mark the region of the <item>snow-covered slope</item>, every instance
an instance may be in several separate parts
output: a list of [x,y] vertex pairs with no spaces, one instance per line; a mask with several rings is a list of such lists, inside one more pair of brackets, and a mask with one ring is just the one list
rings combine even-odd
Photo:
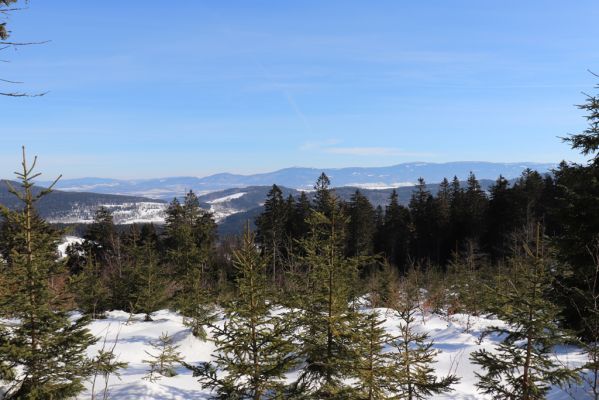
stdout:
[[116,224],[149,223],[164,223],[165,211],[168,205],[166,203],[150,202],[135,202],[133,203],[105,204],[99,204],[93,207],[75,205],[70,209],[61,213],[55,213],[46,219],[51,223],[89,223],[93,222],[93,218],[96,210],[100,207],[104,207],[111,211]]
[[[93,356],[106,340],[106,346],[111,348],[118,336],[115,352],[121,360],[129,363],[120,380],[114,377],[109,380],[109,398],[114,400],[163,399],[210,399],[210,392],[203,389],[189,371],[182,367],[177,368],[178,375],[170,378],[164,377],[154,384],[144,379],[148,366],[142,362],[148,357],[146,351],[152,352],[149,343],[159,337],[161,333],[167,333],[172,336],[186,362],[193,364],[210,360],[214,345],[209,342],[202,342],[192,336],[188,328],[183,325],[181,316],[173,312],[161,311],[153,314],[154,322],[144,322],[142,314],[131,317],[122,311],[109,312],[107,319],[94,321],[90,326],[92,332],[101,339],[96,345],[89,349],[89,355]],[[436,372],[440,377],[451,371],[461,377],[460,383],[455,386],[455,391],[445,395],[432,397],[432,399],[451,399],[470,400],[487,399],[476,391],[475,385],[476,379],[474,373],[478,368],[469,361],[470,352],[483,348],[491,351],[498,338],[493,336],[484,338],[479,345],[479,337],[482,330],[490,325],[502,323],[500,321],[482,318],[470,318],[471,331],[465,332],[467,315],[454,315],[451,319],[435,314],[418,317],[418,329],[428,331],[434,341],[434,347],[442,352],[437,358]],[[584,360],[575,347],[560,347],[556,352],[556,356],[563,362],[574,366],[580,365]],[[550,400],[583,399],[581,388],[572,389],[573,398],[563,389],[555,387],[549,396]],[[397,332],[398,320],[394,313],[386,309],[377,310],[386,318],[385,327],[392,333]],[[78,397],[82,399],[90,398],[89,390],[91,386],[88,382],[88,392]],[[101,380],[96,383],[96,388],[103,387]]]

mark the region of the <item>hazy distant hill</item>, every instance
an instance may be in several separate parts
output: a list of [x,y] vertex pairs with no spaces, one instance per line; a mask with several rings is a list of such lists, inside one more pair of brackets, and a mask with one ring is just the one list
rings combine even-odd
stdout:
[[296,189],[310,189],[321,172],[325,172],[331,179],[333,186],[338,187],[346,186],[379,189],[414,185],[419,177],[423,177],[429,183],[439,183],[444,177],[451,178],[455,176],[464,181],[472,170],[479,179],[496,179],[500,174],[509,179],[516,178],[527,168],[535,169],[541,172],[546,172],[555,167],[555,164],[525,163],[455,162],[449,163],[407,163],[386,167],[325,169],[292,167],[268,173],[248,175],[240,175],[223,173],[201,178],[193,177],[172,177],[156,179],[125,180],[96,178],[66,179],[60,181],[57,188],[67,191],[78,191],[140,196],[161,199],[170,200],[174,197],[183,195],[188,189],[200,194],[226,189],[258,186],[268,186],[275,184]]
[[[160,222],[163,218],[164,209],[166,205],[164,201],[135,196],[125,196],[84,192],[68,192],[56,190],[41,199],[37,204],[37,209],[41,216],[51,222],[72,223],[90,222],[96,209],[102,205],[112,210],[116,223],[149,222]],[[5,181],[0,181],[0,204],[12,209],[20,207],[18,199],[9,192]],[[37,193],[42,189],[36,186],[33,191]],[[18,189],[18,183],[12,183]]]

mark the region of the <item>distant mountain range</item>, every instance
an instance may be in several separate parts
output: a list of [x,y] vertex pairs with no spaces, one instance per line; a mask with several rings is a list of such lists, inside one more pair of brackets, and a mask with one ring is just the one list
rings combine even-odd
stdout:
[[[150,179],[123,180],[106,178],[63,179],[58,183],[57,188],[64,191],[87,192],[136,196],[167,200],[180,196],[189,190],[202,194],[234,188],[240,188],[256,186],[268,186],[275,184],[299,190],[310,190],[321,172],[325,172],[331,180],[332,186],[341,187],[345,186],[376,189],[394,188],[414,185],[421,176],[428,183],[439,183],[444,177],[451,178],[456,175],[460,180],[465,180],[471,171],[480,179],[496,179],[500,174],[509,180],[518,177],[525,169],[530,168],[542,172],[548,172],[557,164],[523,162],[517,163],[465,162],[435,163],[407,163],[386,167],[345,168],[333,169],[329,168],[323,169],[292,167],[268,173],[243,175],[223,173],[200,178],[194,177],[173,177]],[[41,182],[42,185],[50,182]]]
[[[189,177],[139,180],[126,180],[86,178],[61,181],[57,189],[38,203],[39,214],[50,222],[66,224],[85,224],[91,222],[98,207],[103,206],[111,210],[116,224],[147,223],[163,223],[168,200],[181,196],[190,189],[196,192],[202,207],[212,212],[219,225],[220,235],[236,234],[241,232],[246,221],[253,221],[261,212],[268,192],[274,184],[278,184],[286,197],[290,195],[297,197],[303,191],[307,191],[310,198],[313,184],[322,171],[330,177],[336,194],[343,200],[348,200],[358,188],[374,206],[385,206],[393,189],[397,190],[400,203],[407,204],[414,189],[414,183],[422,176],[427,182],[427,189],[434,193],[438,191],[439,183],[443,178],[457,176],[463,183],[471,170],[478,177],[483,189],[488,189],[500,174],[509,179],[516,179],[527,167],[543,173],[555,168],[555,164],[513,163],[458,162],[441,164],[421,163],[403,164],[381,168],[354,168],[330,169],[290,168],[266,174],[246,175],[219,174],[204,178]],[[9,193],[5,183],[0,181],[0,204],[13,208],[19,207],[17,199]]]

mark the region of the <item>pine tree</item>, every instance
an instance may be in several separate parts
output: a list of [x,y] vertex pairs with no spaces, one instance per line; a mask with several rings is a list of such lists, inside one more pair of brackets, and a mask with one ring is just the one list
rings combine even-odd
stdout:
[[357,382],[355,399],[366,400],[380,400],[393,398],[392,393],[395,377],[395,370],[391,362],[392,359],[389,353],[385,352],[385,348],[391,340],[383,325],[386,322],[380,318],[378,311],[374,310],[365,315],[357,329],[359,333],[357,348],[357,356],[354,367],[354,378]]
[[205,284],[200,270],[197,269],[192,271],[188,275],[188,282],[186,286],[187,290],[181,297],[179,302],[180,306],[180,311],[184,316],[183,321],[185,325],[191,329],[192,335],[204,342],[207,338],[208,334],[206,328],[214,323],[217,319],[217,315],[213,298],[205,287]]
[[94,374],[91,380],[92,385],[90,390],[91,394],[91,400],[95,400],[99,398],[97,395],[96,390],[97,377],[102,376],[104,385],[102,393],[102,400],[108,400],[108,389],[110,376],[114,375],[120,379],[120,370],[127,368],[128,363],[120,361],[114,351],[118,342],[118,333],[114,341],[111,348],[107,349],[107,342],[108,332],[107,332],[101,349],[99,349],[97,354],[92,361]]
[[146,351],[146,354],[151,358],[148,360],[143,360],[144,363],[148,364],[150,368],[147,374],[144,378],[152,382],[158,381],[161,377],[172,377],[177,375],[175,366],[182,363],[182,358],[177,346],[173,344],[173,338],[166,333],[163,332],[157,340],[150,343],[154,353]]
[[152,321],[151,314],[167,304],[168,300],[170,282],[165,275],[162,266],[158,264],[158,256],[154,250],[152,241],[142,244],[143,255],[141,263],[134,273],[135,290],[132,294],[134,307],[137,312],[145,313],[145,321]]
[[484,373],[476,373],[478,380],[477,386],[481,392],[491,396],[495,399],[526,400],[544,399],[552,384],[562,384],[575,377],[574,372],[558,364],[552,357],[552,351],[554,346],[565,341],[567,336],[557,323],[559,308],[549,300],[552,296],[555,273],[561,268],[545,249],[544,243],[541,239],[541,230],[538,225],[534,247],[527,238],[521,240],[523,253],[514,255],[511,260],[511,273],[509,277],[501,277],[508,280],[507,286],[501,282],[489,289],[497,302],[490,309],[495,315],[506,323],[506,327],[493,327],[489,331],[505,335],[501,343],[496,346],[496,351],[492,353],[483,349],[471,354],[471,360],[483,369]]
[[418,184],[412,194],[409,206],[414,230],[413,241],[413,254],[417,260],[429,261],[436,256],[434,233],[435,235],[436,214],[434,209],[435,205],[432,195],[427,189],[426,184],[423,178],[418,178]]
[[328,198],[327,202],[320,207],[329,211],[329,217],[315,210],[310,220],[311,234],[302,243],[302,249],[305,255],[303,260],[306,270],[303,300],[296,306],[301,310],[298,319],[301,345],[298,353],[306,362],[293,388],[296,394],[303,398],[345,398],[355,392],[344,380],[353,374],[356,357],[355,336],[354,329],[361,317],[350,302],[357,296],[355,284],[359,266],[366,264],[370,261],[360,257],[346,258],[344,254],[344,235],[346,220],[335,197],[322,194],[321,199]]
[[334,196],[330,189],[331,182],[327,175],[323,172],[319,177],[316,182],[314,186],[315,193],[314,198],[314,209],[328,217],[329,217],[333,211],[332,207],[333,201]]
[[[192,366],[187,365],[199,379],[203,386],[214,390],[216,399],[268,399],[281,398],[284,388],[284,375],[293,365],[293,346],[288,336],[291,332],[286,316],[274,315],[275,307],[270,298],[266,269],[269,261],[262,257],[256,248],[253,234],[246,228],[241,249],[234,254],[237,277],[236,281],[238,292],[235,300],[225,306],[224,312],[225,322],[223,327],[212,325],[216,350],[213,355],[215,362]],[[222,371],[225,375],[218,375]]]
[[[586,119],[589,125],[582,133],[571,135],[563,140],[569,143],[573,149],[578,149],[584,155],[591,155],[590,163],[599,166],[599,95],[586,95],[586,103],[577,106],[579,109],[587,112]],[[599,89],[599,84],[594,88]]]
[[87,256],[87,260],[83,266],[83,269],[76,275],[70,277],[70,289],[74,296],[78,309],[93,319],[101,318],[108,309],[110,292],[104,280],[98,265],[94,260],[90,250]]
[[348,256],[372,256],[374,251],[373,244],[374,236],[376,231],[375,220],[375,211],[370,202],[358,189],[352,196],[348,205],[349,224],[348,225]]
[[283,197],[282,192],[277,185],[273,185],[267,196],[264,206],[264,211],[256,220],[256,228],[257,240],[265,253],[271,261],[271,270],[273,282],[277,282],[278,274],[282,274],[281,268],[282,264],[282,257],[285,251],[287,240],[286,236],[287,220],[288,216],[287,205]]
[[474,242],[470,241],[467,246],[467,250],[462,254],[454,253],[453,257],[448,266],[448,271],[451,275],[453,279],[452,292],[457,298],[452,311],[467,314],[466,327],[466,332],[470,332],[472,316],[479,316],[485,309],[485,297],[479,289],[482,285],[481,268],[483,262],[483,258],[478,252]]
[[399,289],[398,297],[394,308],[400,318],[399,335],[390,342],[397,352],[390,353],[394,373],[390,390],[395,394],[393,398],[411,400],[424,399],[434,394],[439,394],[452,391],[451,386],[460,381],[457,377],[450,373],[441,379],[436,376],[434,367],[435,359],[439,352],[433,348],[433,343],[426,332],[419,333],[415,331],[414,327],[417,315],[420,311],[420,295],[421,275],[416,269],[412,269],[404,279]]
[[409,256],[409,251],[411,235],[411,218],[409,210],[399,204],[398,196],[395,189],[390,196],[389,203],[386,207],[383,220],[381,239],[383,252],[387,259],[393,264],[398,267],[401,272],[405,272]]
[[469,239],[478,241],[484,233],[485,227],[485,220],[488,204],[488,200],[485,193],[482,189],[479,182],[473,172],[471,172],[468,178],[466,191],[464,192],[464,196],[466,216],[466,224],[467,228],[466,238]]
[[176,198],[171,202],[167,210],[165,229],[166,259],[173,268],[173,277],[178,285],[178,289],[175,295],[175,302],[179,310],[184,316],[184,323],[191,328],[193,335],[205,341],[207,334],[204,327],[214,321],[214,309],[213,294],[210,288],[210,276],[214,253],[214,243],[216,239],[216,226],[211,214],[201,209],[197,198],[191,190],[186,196],[183,205]]
[[82,318],[72,322],[67,313],[61,310],[61,296],[54,292],[50,285],[52,279],[63,272],[63,264],[57,260],[56,248],[61,236],[36,214],[35,206],[38,201],[50,192],[53,186],[41,191],[34,189],[33,180],[41,174],[34,173],[37,157],[29,167],[23,147],[22,172],[15,173],[21,182],[21,191],[9,184],[10,191],[23,203],[23,209],[19,211],[3,210],[4,223],[13,226],[16,236],[15,244],[10,253],[10,261],[7,267],[9,292],[1,299],[5,303],[2,308],[18,321],[0,330],[0,368],[5,376],[12,378],[4,399],[61,399],[73,397],[84,389],[82,381],[92,374],[91,362],[86,356],[86,348],[96,341],[85,327],[87,320]]

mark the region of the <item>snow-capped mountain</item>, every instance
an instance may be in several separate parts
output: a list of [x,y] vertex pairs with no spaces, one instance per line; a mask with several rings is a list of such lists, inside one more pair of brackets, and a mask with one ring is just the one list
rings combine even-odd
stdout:
[[311,189],[320,172],[326,172],[335,187],[351,186],[372,189],[393,188],[411,186],[421,177],[429,183],[439,183],[444,177],[451,178],[455,176],[464,181],[472,170],[479,179],[496,179],[500,174],[509,179],[518,177],[527,167],[545,173],[557,165],[546,163],[525,163],[456,162],[444,163],[422,163],[405,163],[388,167],[346,168],[327,168],[323,169],[294,167],[267,173],[248,175],[240,175],[224,173],[203,177],[172,177],[152,179],[124,180],[97,178],[64,179],[59,182],[57,188],[66,191],[82,191],[98,193],[140,196],[157,199],[170,200],[174,197],[181,196],[188,190],[192,190],[198,194],[204,194],[220,190],[256,186],[268,186],[275,184],[301,190]]

